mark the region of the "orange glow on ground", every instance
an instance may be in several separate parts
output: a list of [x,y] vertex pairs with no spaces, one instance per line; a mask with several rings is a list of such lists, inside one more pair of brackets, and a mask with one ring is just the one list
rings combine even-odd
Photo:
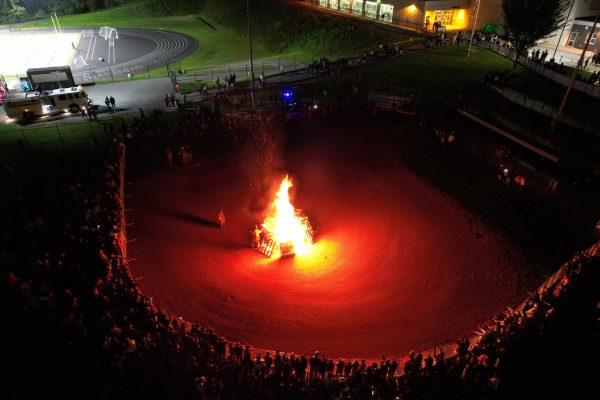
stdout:
[[337,263],[333,262],[337,257],[340,251],[338,242],[327,238],[320,238],[319,241],[312,245],[309,251],[299,258],[280,259],[279,257],[263,258],[259,259],[255,265],[261,269],[270,268],[283,264],[292,265],[294,270],[298,275],[308,278],[322,277],[330,274],[336,270]]
[[303,255],[308,253],[312,246],[312,239],[308,231],[310,231],[307,218],[303,218],[297,211],[291,203],[289,196],[289,190],[293,185],[291,179],[286,175],[281,183],[270,210],[262,225],[266,230],[272,234],[277,243],[293,242],[295,253],[299,255]]

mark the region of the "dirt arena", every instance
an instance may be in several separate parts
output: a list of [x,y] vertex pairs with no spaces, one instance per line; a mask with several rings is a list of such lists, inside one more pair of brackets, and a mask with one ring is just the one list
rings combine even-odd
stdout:
[[[413,173],[397,159],[401,151],[384,138],[375,139],[352,134],[341,129],[337,132],[320,132],[316,126],[307,136],[288,144],[284,153],[285,169],[296,183],[292,191],[294,205],[309,216],[317,232],[317,242],[309,255],[285,259],[267,259],[249,247],[248,231],[258,217],[248,211],[249,187],[246,175],[234,155],[197,161],[190,165],[156,172],[137,179],[130,188],[129,238],[136,238],[129,246],[133,272],[145,294],[152,297],[155,304],[184,319],[211,327],[220,334],[260,348],[307,354],[317,350],[330,357],[364,358],[397,357],[413,349],[422,350],[471,334],[479,323],[505,308],[521,301],[524,289],[515,272],[523,268],[524,262],[511,245],[484,226],[477,219]],[[225,209],[228,224],[223,230],[215,226],[218,208]]]

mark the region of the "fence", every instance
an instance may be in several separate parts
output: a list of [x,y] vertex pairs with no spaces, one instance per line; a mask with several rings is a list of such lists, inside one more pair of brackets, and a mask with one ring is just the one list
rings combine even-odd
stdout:
[[118,165],[119,169],[119,181],[118,200],[120,209],[119,211],[120,217],[119,226],[119,230],[116,236],[116,243],[120,250],[123,257],[127,258],[127,242],[126,229],[125,206],[125,195],[124,191],[125,181],[126,149],[126,146],[121,142],[118,147],[119,157]]
[[[554,118],[558,111],[558,106],[553,106],[538,100],[530,98],[523,94],[505,87],[500,88],[489,85],[489,87],[501,93],[503,97],[513,102],[547,116],[547,117]],[[561,122],[568,125],[587,132],[590,133],[595,133],[600,132],[600,123],[586,121],[568,116],[563,114],[561,117]]]
[[[571,76],[567,76],[560,73],[543,65],[533,61],[524,56],[519,56],[517,61],[525,67],[558,83],[564,86],[568,86]],[[510,59],[515,59],[515,50],[511,47],[505,47],[498,44],[485,41],[481,41],[478,46],[487,48]],[[581,92],[594,97],[600,99],[600,86],[592,85],[592,84],[576,80],[573,85],[573,88]]]

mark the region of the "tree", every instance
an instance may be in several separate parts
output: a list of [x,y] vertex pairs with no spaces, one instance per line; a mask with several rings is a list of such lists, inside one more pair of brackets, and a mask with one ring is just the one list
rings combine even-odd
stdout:
[[571,0],[502,0],[502,6],[504,22],[504,28],[508,39],[513,45],[516,51],[515,66],[519,56],[524,54],[528,48],[534,45],[538,40],[549,37],[561,27],[567,17],[565,14],[570,4]]
[[25,8],[19,5],[19,0],[0,0],[0,21],[7,22],[12,22],[20,18],[25,15]]

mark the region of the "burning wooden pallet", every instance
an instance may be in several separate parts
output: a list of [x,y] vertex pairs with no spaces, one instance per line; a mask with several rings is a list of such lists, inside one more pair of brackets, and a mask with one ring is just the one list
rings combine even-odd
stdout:
[[291,257],[295,255],[294,243],[292,241],[280,243],[280,257],[283,258],[287,257]]
[[271,257],[272,254],[275,247],[276,243],[273,239],[270,238],[260,243],[260,245],[258,249],[258,251],[267,257]]
[[259,252],[267,257],[271,257],[272,254],[277,243],[269,232],[263,227],[260,234],[260,238],[258,248]]

